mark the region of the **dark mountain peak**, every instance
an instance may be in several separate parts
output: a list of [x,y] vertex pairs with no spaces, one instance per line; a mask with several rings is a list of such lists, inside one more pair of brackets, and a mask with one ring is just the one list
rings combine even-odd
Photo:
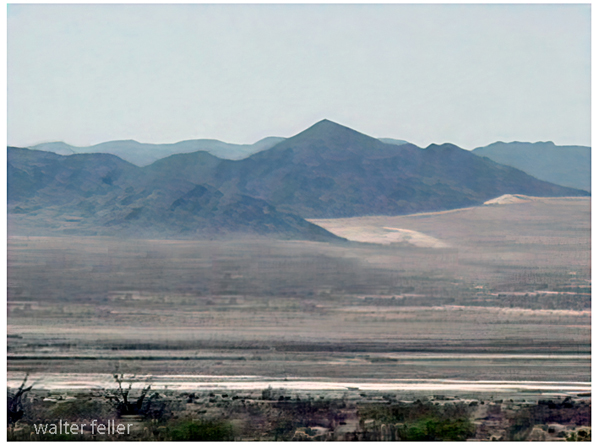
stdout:
[[479,151],[485,149],[495,148],[514,149],[520,149],[536,147],[547,148],[552,148],[557,147],[553,141],[548,141],[528,142],[518,141],[506,142],[502,141],[498,141],[488,145],[484,147],[480,147],[473,149]]
[[180,169],[192,170],[202,165],[209,164],[210,166],[214,166],[223,160],[206,151],[195,151],[197,152],[175,154],[158,160],[151,164],[142,168],[146,170],[158,170],[165,169],[167,170]]
[[313,125],[313,126],[322,125],[336,125],[341,126],[341,125],[334,122],[330,120],[325,118]]
[[385,145],[378,140],[350,128],[326,119],[323,119],[300,133],[284,141],[281,145],[294,145],[300,142],[303,146],[334,148],[345,148],[359,146]]
[[100,148],[106,146],[122,145],[127,146],[134,146],[149,145],[153,145],[151,144],[143,144],[135,140],[131,139],[126,139],[128,140],[118,140],[105,142],[101,143],[91,146],[93,148]]
[[529,143],[522,143],[520,144],[532,147],[538,147],[550,149],[553,149],[557,147],[553,141],[539,141],[541,142]]
[[360,156],[368,156],[372,153],[383,150],[389,146],[376,139],[334,122],[324,119],[292,137],[284,140],[270,149],[252,155],[249,159],[268,159],[272,160],[271,156],[278,158],[287,158],[287,162],[300,163],[312,166],[321,162],[321,158],[334,159],[339,160],[353,158]]
[[281,141],[286,139],[286,138],[275,136],[268,136],[266,137],[261,139],[253,144],[253,145],[260,144],[272,141],[277,143]]
[[49,146],[50,147],[75,147],[62,141],[54,141],[52,142],[48,142],[37,144],[33,146],[27,147],[30,148],[35,149],[35,147]]
[[428,150],[438,152],[463,152],[467,150],[465,150],[455,145],[450,143],[436,144],[432,143],[424,150]]
[[542,146],[540,145],[549,146],[555,146],[554,142],[552,141],[538,141],[540,142],[530,143],[530,145],[537,145]]
[[313,133],[324,134],[332,134],[340,132],[358,134],[362,134],[350,128],[334,122],[327,119],[323,119],[310,127],[299,134],[308,133],[315,134]]

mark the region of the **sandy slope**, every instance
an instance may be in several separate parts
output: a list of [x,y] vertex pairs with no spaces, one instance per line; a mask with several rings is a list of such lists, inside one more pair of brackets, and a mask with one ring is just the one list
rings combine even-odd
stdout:
[[[482,236],[479,227],[481,222],[485,222],[484,231],[490,234],[488,223],[501,224],[501,229],[506,228],[508,234],[517,234],[518,230],[513,230],[510,225],[518,226],[527,223],[529,219],[534,220],[541,218],[551,221],[557,211],[561,217],[554,222],[555,227],[572,222],[576,226],[585,219],[578,218],[578,213],[587,212],[590,202],[589,198],[547,198],[506,194],[488,201],[481,206],[443,211],[397,216],[375,216],[327,219],[310,219],[309,221],[326,229],[334,234],[348,239],[352,241],[385,245],[396,243],[409,243],[417,247],[434,248],[458,247],[471,238],[472,231],[477,231],[476,238]],[[428,231],[431,221],[436,226],[433,231]],[[449,237],[439,236],[451,233]],[[456,232],[460,232],[458,237],[454,236]]]
[[406,242],[419,247],[444,248],[450,246],[442,241],[417,231],[393,227],[381,227],[374,224],[367,224],[355,223],[356,218],[345,218],[340,219],[314,220],[316,224],[322,227],[338,236],[354,241],[367,243],[386,244],[401,243]]

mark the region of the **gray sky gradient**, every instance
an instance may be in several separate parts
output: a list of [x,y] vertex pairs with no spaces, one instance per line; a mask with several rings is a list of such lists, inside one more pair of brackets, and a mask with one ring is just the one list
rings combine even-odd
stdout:
[[561,145],[591,145],[591,13],[588,5],[133,5],[8,5],[8,145],[23,146],[59,140],[81,147],[119,138],[158,143],[208,137],[234,143],[251,143],[266,136],[291,136],[325,117],[372,136],[404,139],[422,146],[432,143],[451,142],[468,149],[498,141],[552,141]]

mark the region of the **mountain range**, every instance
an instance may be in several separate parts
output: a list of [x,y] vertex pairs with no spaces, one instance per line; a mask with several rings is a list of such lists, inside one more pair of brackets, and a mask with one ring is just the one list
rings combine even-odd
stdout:
[[[28,147],[29,149],[49,152],[66,156],[74,154],[95,153],[101,153],[112,154],[135,165],[142,167],[149,165],[158,160],[172,155],[204,151],[222,159],[236,160],[244,158],[256,153],[270,148],[286,139],[282,137],[266,137],[253,144],[234,144],[212,139],[205,139],[189,140],[168,144],[157,144],[141,143],[134,140],[116,140],[85,147],[73,146],[63,142],[55,142],[43,143]],[[408,141],[390,138],[380,138],[382,142],[394,145],[403,145]]]
[[506,143],[502,142],[497,142],[484,147],[480,147],[473,150],[476,155],[487,157],[496,162],[517,168],[539,179],[568,187],[591,191],[591,148],[586,146],[557,146],[552,142],[539,142],[535,143],[517,142]]
[[202,153],[175,155],[158,161],[149,167],[158,172],[178,173],[182,177],[192,182],[209,184],[220,190],[245,194],[266,200],[282,210],[294,213],[306,218],[327,218],[372,215],[393,215],[449,209],[481,204],[490,199],[505,194],[521,194],[537,196],[557,196],[586,194],[578,190],[568,189],[535,179],[521,171],[478,156],[451,144],[438,145],[432,144],[424,150],[412,144],[391,145],[330,121],[324,120],[295,136],[285,140],[270,149],[237,161],[212,159]]
[[[488,158],[498,163],[514,167],[538,179],[567,187],[590,191],[591,183],[591,148],[584,146],[557,146],[552,142],[538,142],[534,143],[524,142],[497,142],[486,146],[477,148],[471,151],[476,155]],[[253,144],[233,144],[211,139],[188,140],[170,144],[154,144],[140,143],[134,140],[112,141],[86,147],[77,147],[61,142],[42,143],[28,148],[64,155],[88,153],[105,153],[115,155],[135,165],[142,167],[150,165],[156,161],[177,154],[191,153],[202,151],[209,153],[221,159],[239,160],[273,147],[286,139],[281,137],[267,137]],[[382,142],[392,145],[407,145],[408,141],[390,138],[378,138]]]
[[9,229],[10,233],[115,235],[146,237],[200,237],[244,233],[321,241],[340,241],[336,236],[309,222],[305,218],[375,215],[393,215],[450,209],[480,204],[507,193],[537,196],[587,196],[588,192],[560,186],[534,178],[519,170],[476,155],[451,144],[433,145],[423,149],[408,143],[391,145],[330,121],[324,120],[293,137],[280,141],[273,146],[240,160],[222,159],[204,151],[171,155],[141,167],[110,154],[88,153],[65,156],[43,151],[8,147],[8,197]]
[[281,238],[302,239],[318,241],[339,241],[338,237],[296,215],[279,212],[270,204],[262,200],[234,193],[222,193],[212,187],[196,184],[174,176],[154,175],[113,155],[103,154],[83,154],[63,156],[45,152],[8,147],[8,219],[9,233],[33,235],[68,234],[87,235],[111,235],[154,238],[221,237],[231,233],[274,236]]
[[240,159],[272,147],[285,139],[278,137],[267,137],[253,144],[233,144],[211,139],[188,140],[170,144],[155,144],[141,143],[133,140],[111,141],[87,147],[77,147],[61,142],[55,142],[39,144],[28,148],[35,150],[45,151],[63,155],[91,153],[101,153],[112,154],[138,166],[145,166],[165,157],[175,154],[205,151],[224,159]]

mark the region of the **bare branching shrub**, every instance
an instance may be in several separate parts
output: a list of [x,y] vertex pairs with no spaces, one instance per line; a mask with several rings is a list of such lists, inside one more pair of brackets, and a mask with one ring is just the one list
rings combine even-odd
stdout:
[[130,382],[128,388],[124,389],[123,384],[124,375],[114,374],[114,378],[118,385],[117,389],[106,393],[105,396],[114,407],[119,417],[125,415],[140,415],[144,416],[149,412],[152,399],[153,399],[159,396],[156,392],[149,397],[146,397],[151,389],[151,384],[141,390],[140,395],[136,398],[132,398],[131,392],[132,388],[132,382]]
[[27,383],[28,373],[21,384],[16,393],[12,394],[10,390],[8,391],[7,400],[7,407],[8,425],[12,424],[16,422],[22,418],[24,414],[23,407],[22,403],[24,394],[32,389],[32,385],[25,387],[26,381]]

